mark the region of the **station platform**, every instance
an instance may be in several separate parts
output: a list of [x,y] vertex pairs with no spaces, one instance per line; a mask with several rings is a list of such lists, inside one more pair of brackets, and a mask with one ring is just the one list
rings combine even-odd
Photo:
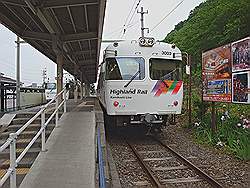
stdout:
[[96,171],[95,158],[95,130],[96,126],[94,106],[94,99],[82,101],[74,106],[73,103],[66,113],[62,117],[59,122],[59,126],[54,129],[46,143],[46,147],[47,151],[40,153],[22,182],[19,188],[76,188],[80,187],[83,188],[95,188],[95,175]]

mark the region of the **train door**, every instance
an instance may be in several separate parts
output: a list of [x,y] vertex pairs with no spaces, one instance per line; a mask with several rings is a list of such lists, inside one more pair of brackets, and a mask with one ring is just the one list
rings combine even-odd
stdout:
[[106,106],[105,93],[106,93],[105,90],[106,86],[105,85],[105,63],[104,61],[101,65],[99,79],[98,88],[99,92],[99,96],[101,103],[105,106]]

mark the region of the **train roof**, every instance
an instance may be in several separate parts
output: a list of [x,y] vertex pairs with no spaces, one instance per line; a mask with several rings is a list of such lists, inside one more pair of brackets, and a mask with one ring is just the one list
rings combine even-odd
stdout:
[[115,42],[109,45],[105,50],[105,58],[119,56],[134,56],[139,57],[156,58],[173,59],[180,60],[182,59],[181,52],[174,44],[170,44],[156,41],[152,46],[143,46],[141,45],[139,40],[125,40],[127,41],[123,41]]

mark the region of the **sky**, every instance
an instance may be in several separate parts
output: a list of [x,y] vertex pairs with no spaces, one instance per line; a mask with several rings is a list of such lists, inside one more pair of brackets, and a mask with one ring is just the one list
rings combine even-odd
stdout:
[[[188,18],[189,12],[205,0],[141,0],[138,9],[139,11],[142,5],[145,11],[149,13],[144,15],[145,22],[143,27],[149,28],[149,33],[145,32],[145,36],[153,37],[157,40],[162,40],[170,31],[174,29],[175,25]],[[124,39],[138,39],[140,36],[140,14],[136,13],[135,8],[139,0],[107,0],[105,18],[103,32],[103,40]],[[47,69],[47,76],[51,81],[55,81],[56,71],[56,64],[28,44],[21,44],[21,81],[27,85],[33,83],[42,83],[42,70]],[[15,78],[16,70],[16,35],[0,24],[0,72],[1,72],[10,77]],[[103,49],[104,50],[108,43],[102,43],[101,54]],[[155,27],[167,14],[168,16],[156,27]],[[179,5],[169,16],[168,14],[179,4]],[[126,28],[126,32],[124,34],[124,28]]]

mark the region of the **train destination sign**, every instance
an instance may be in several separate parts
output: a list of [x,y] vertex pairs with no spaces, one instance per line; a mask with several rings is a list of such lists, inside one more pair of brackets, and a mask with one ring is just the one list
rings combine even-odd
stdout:
[[231,84],[232,86],[231,79],[231,45],[227,45],[211,50],[210,50],[202,54],[202,68],[203,90],[203,100],[206,101],[214,101],[227,102],[231,102],[232,97],[231,96]]

